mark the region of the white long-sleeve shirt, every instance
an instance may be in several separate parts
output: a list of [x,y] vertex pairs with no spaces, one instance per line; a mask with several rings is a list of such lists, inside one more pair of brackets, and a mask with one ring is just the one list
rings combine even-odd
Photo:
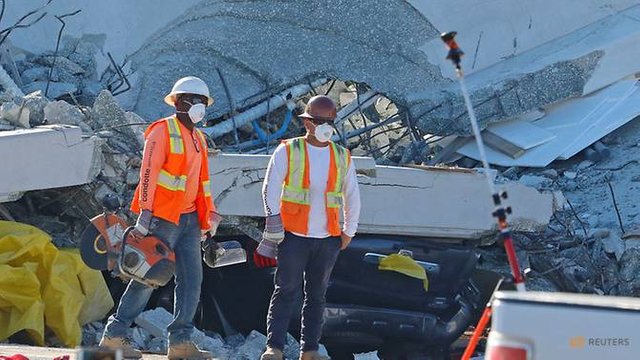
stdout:
[[[310,209],[308,229],[308,234],[296,234],[296,235],[315,238],[324,238],[330,236],[327,226],[326,201],[325,193],[329,174],[330,156],[330,146],[318,147],[305,143],[307,148],[308,156],[310,183],[309,189],[310,203]],[[284,144],[280,144],[274,152],[269,162],[262,190],[265,213],[268,216],[280,214],[281,197],[285,179],[288,172],[288,157],[286,148]],[[346,176],[344,177],[342,190],[343,194],[343,232],[349,236],[353,237],[357,229],[361,206],[355,167],[351,160]]]

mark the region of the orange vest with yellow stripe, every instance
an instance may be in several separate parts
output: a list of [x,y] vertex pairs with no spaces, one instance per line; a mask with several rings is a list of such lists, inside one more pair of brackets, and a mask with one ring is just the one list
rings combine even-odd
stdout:
[[[288,156],[288,173],[285,180],[281,198],[281,216],[285,230],[301,234],[308,235],[308,227],[310,208],[309,186],[310,182],[309,173],[309,160],[305,138],[295,138],[284,141]],[[351,160],[348,150],[330,141],[330,159],[328,180],[325,192],[325,201],[327,217],[327,229],[331,236],[339,236],[341,232],[339,221],[343,194],[342,190],[345,177]]]
[[[185,143],[186,139],[180,128],[178,121],[174,116],[153,122],[145,132],[145,138],[157,125],[166,124],[167,129],[166,140],[169,144],[169,152],[158,176],[156,189],[153,201],[153,215],[178,225],[181,212],[181,206],[184,199],[187,180],[186,170]],[[211,197],[211,188],[209,178],[207,146],[204,135],[195,127],[194,132],[198,134],[197,138],[200,144],[202,160],[198,182],[199,186],[195,203],[201,229],[210,229],[209,221],[210,213],[215,210]],[[131,206],[131,210],[136,213],[140,212],[140,200],[142,181],[136,188]]]

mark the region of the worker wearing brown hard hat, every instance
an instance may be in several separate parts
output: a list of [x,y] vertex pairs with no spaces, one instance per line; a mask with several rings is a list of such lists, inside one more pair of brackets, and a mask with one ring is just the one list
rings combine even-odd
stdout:
[[[339,252],[348,246],[356,232],[360,210],[360,199],[355,169],[348,150],[332,141],[333,123],[337,115],[335,103],[327,96],[313,96],[308,102],[302,115],[306,132],[305,136],[283,141],[271,156],[263,186],[263,198],[266,216],[266,224],[262,240],[257,250],[258,255],[277,259],[274,291],[271,299],[267,321],[267,348],[260,359],[265,360],[282,360],[285,341],[293,308],[300,293],[304,289],[304,303],[302,311],[301,344],[301,360],[319,360],[327,358],[318,353],[328,281]],[[340,225],[340,210],[343,209],[344,225]]]

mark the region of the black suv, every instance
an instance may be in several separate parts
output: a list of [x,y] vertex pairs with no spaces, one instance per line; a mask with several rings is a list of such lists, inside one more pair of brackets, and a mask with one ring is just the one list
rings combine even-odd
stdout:
[[[475,250],[475,246],[443,239],[374,235],[357,235],[347,249],[341,253],[333,271],[328,291],[322,342],[334,359],[349,358],[352,353],[376,350],[389,355],[385,359],[411,351],[423,352],[429,349],[447,349],[479,316],[493,287],[478,283],[474,277],[479,256]],[[246,334],[255,329],[264,333],[268,306],[273,287],[273,269],[258,269],[252,264],[251,255],[258,244],[253,240],[244,237],[241,241],[249,255],[250,262],[213,270],[203,265],[205,270],[200,310],[196,319],[196,327],[227,335],[237,331]],[[425,292],[422,281],[397,272],[378,270],[378,260],[392,253],[401,253],[413,257],[427,272],[430,288]],[[173,292],[170,284],[156,292],[147,308],[163,306],[171,312]],[[290,332],[295,335],[299,333],[300,317],[296,318],[296,311],[292,320]]]

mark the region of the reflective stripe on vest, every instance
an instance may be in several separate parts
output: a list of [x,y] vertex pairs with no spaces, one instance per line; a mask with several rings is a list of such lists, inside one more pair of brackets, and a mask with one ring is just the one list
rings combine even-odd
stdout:
[[206,145],[207,143],[206,138],[203,133],[203,132],[196,128],[194,128],[194,131],[199,135],[200,139],[201,140],[203,145]]
[[174,175],[163,169],[161,169],[158,177],[157,184],[169,190],[176,191],[185,191],[186,189],[187,176],[185,175],[180,176]]
[[206,197],[211,197],[211,187],[210,182],[211,181],[207,180],[203,182],[202,181],[202,185],[205,198]]
[[289,149],[289,182],[284,186],[281,200],[304,205],[308,205],[310,202],[308,189],[303,189],[303,184],[306,160],[305,143],[302,139],[294,139],[288,143]]
[[[305,142],[303,138],[297,138],[288,142],[289,150],[289,162],[288,183],[284,185],[281,200],[304,205],[310,205],[309,190],[303,188],[305,168],[306,163]],[[344,177],[348,168],[348,152],[344,149],[331,142],[330,145],[336,164],[336,182],[327,190],[326,201],[327,208],[339,208],[342,204],[342,186]]]
[[182,138],[180,127],[176,118],[172,117],[167,120],[169,134],[170,152],[173,154],[184,154],[184,144]]
[[333,191],[327,191],[327,206],[330,208],[339,208],[342,204],[343,200],[342,195],[342,186],[344,177],[348,169],[348,155],[347,150],[343,148],[336,145],[335,143],[331,142],[330,144],[332,148],[335,160],[336,160],[336,181],[334,185]]

